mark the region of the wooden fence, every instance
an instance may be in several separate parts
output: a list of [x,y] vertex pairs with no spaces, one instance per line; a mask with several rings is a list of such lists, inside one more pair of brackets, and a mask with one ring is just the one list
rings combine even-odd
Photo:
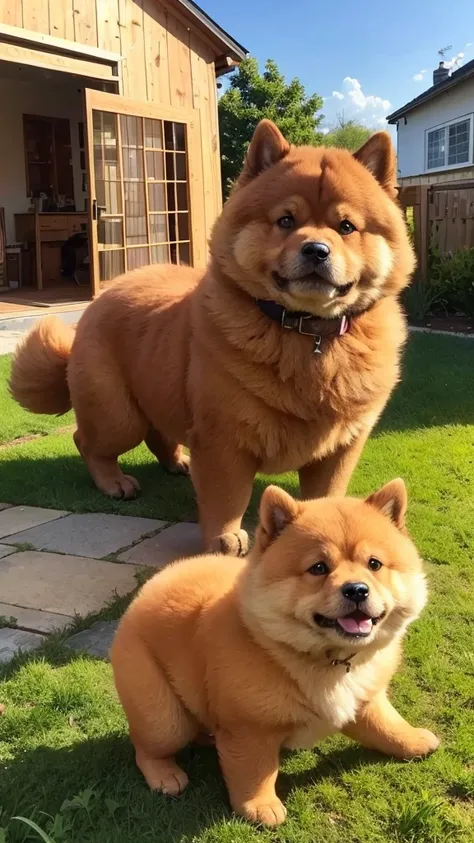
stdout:
[[422,282],[426,282],[428,278],[429,257],[430,249],[437,249],[444,255],[455,252],[464,247],[474,247],[474,180],[447,184],[409,186],[401,189],[399,198],[413,232],[415,248],[418,262],[417,277]]

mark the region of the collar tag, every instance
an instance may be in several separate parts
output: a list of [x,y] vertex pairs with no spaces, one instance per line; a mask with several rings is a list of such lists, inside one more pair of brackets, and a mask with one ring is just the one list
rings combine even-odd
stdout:
[[351,660],[355,657],[355,653],[348,655],[345,659],[335,659],[331,660],[331,666],[335,666],[334,667],[342,665],[346,667],[346,673],[350,672],[352,667]]

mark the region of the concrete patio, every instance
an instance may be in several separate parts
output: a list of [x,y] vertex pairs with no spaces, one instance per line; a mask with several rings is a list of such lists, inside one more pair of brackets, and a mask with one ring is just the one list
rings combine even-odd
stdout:
[[[160,568],[181,557],[200,553],[199,527],[194,523],[171,523],[145,518],[97,513],[75,514],[64,511],[0,504],[0,616],[2,620],[0,631],[0,663],[9,661],[17,652],[37,649],[49,633],[65,628],[77,614],[81,616],[101,610],[114,596],[128,594],[137,586],[136,573],[141,568]],[[80,633],[76,644],[71,638],[71,646],[87,649],[95,654],[106,654],[100,641],[109,642],[112,627],[98,623],[89,636]]]

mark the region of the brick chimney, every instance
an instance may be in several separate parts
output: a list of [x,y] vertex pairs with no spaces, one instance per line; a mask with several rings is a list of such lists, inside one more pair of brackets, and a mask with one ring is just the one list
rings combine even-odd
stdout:
[[435,86],[445,81],[450,75],[450,69],[446,67],[444,61],[440,61],[438,67],[433,72],[433,85]]

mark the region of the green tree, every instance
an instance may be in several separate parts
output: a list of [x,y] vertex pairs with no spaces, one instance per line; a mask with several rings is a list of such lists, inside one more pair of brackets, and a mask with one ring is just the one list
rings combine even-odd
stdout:
[[369,128],[353,119],[346,120],[343,115],[338,115],[336,124],[330,130],[323,138],[322,142],[324,146],[329,146],[347,149],[351,151],[357,151],[368,139],[372,135],[374,130]]
[[323,103],[322,97],[316,94],[307,97],[303,84],[296,77],[288,84],[275,63],[270,59],[266,61],[264,73],[260,74],[257,59],[250,57],[243,60],[238,69],[231,75],[229,89],[219,98],[219,119],[222,162],[222,177],[225,197],[241,169],[246,150],[256,126],[261,119],[266,118],[273,120],[290,143],[317,145],[321,143],[323,136],[317,129],[324,116],[317,114]]

